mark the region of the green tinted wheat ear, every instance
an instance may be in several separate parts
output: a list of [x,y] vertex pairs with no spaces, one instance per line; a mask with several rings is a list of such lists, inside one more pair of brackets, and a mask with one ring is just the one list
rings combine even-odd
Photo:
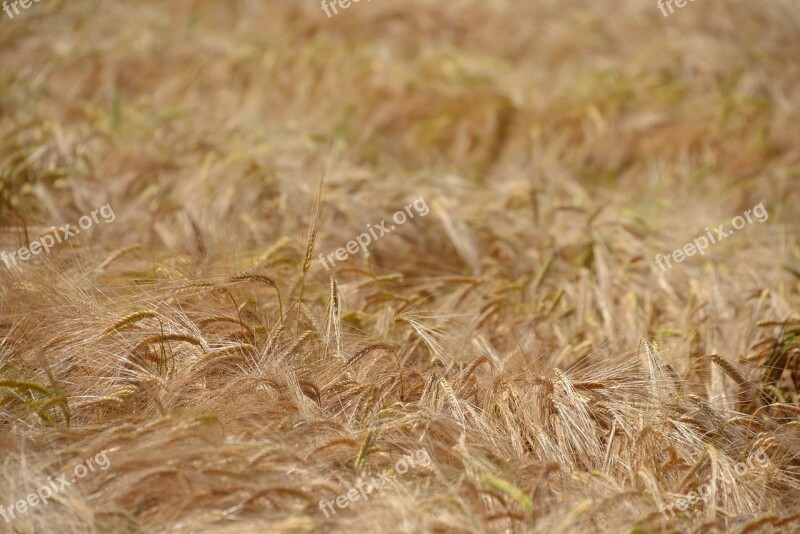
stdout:
[[26,381],[10,379],[0,379],[0,387],[5,387],[18,390],[26,391],[34,391],[43,395],[48,395],[49,393],[47,388],[36,383]]
[[70,413],[67,398],[62,395],[56,395],[44,400],[40,404],[36,406],[37,413],[44,418],[44,415],[48,409],[54,406],[58,406],[65,419],[67,426],[69,426],[70,420]]
[[510,497],[519,505],[522,510],[527,511],[531,510],[533,504],[529,496],[522,490],[512,483],[500,477],[489,474],[486,474],[482,477],[481,482],[499,491],[504,493]]
[[357,453],[355,461],[355,468],[357,474],[363,469],[370,451],[377,435],[377,430],[371,429],[366,434]]

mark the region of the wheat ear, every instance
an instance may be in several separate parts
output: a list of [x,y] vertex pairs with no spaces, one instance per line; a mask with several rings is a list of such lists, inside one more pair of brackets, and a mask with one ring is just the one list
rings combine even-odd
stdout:
[[283,321],[283,310],[281,294],[276,282],[271,278],[267,276],[250,272],[246,272],[239,275],[234,276],[228,279],[229,282],[251,281],[265,283],[276,290],[279,306],[279,312],[282,323]]
[[525,511],[531,510],[532,506],[532,501],[522,490],[512,483],[502,478],[489,474],[485,474],[481,480],[482,482],[499,491],[504,493],[510,497]]
[[208,348],[204,342],[197,337],[183,334],[172,333],[168,334],[161,334],[149,336],[141,341],[137,346],[137,349],[153,343],[161,343],[171,341],[175,341],[184,342],[201,347],[204,351],[208,351]]
[[122,329],[123,327],[148,318],[155,318],[156,314],[154,312],[147,310],[132,313],[124,317],[103,331],[103,335]]
[[[304,291],[306,275],[310,267],[321,217],[321,209],[324,187],[325,173],[320,180],[312,209],[311,222],[309,229],[304,257],[302,265],[302,274],[301,285],[299,293],[298,303],[302,306],[302,300]],[[297,325],[298,329],[301,315],[300,307],[298,307]]]
[[332,274],[330,277],[330,308],[326,336],[329,343],[330,330],[333,326],[335,341],[336,339],[336,355],[341,356],[341,326],[340,319],[341,313],[340,304],[339,287],[337,282]]
[[740,386],[746,388],[752,388],[753,386],[752,382],[743,376],[730,362],[716,354],[711,354],[710,359],[718,366],[731,378]]
[[5,387],[20,390],[25,390],[34,391],[47,396],[49,393],[48,389],[36,383],[26,381],[10,379],[0,379],[0,387]]
[[364,346],[360,349],[347,361],[346,365],[350,365],[354,363],[367,354],[375,350],[379,349],[383,349],[388,351],[393,350],[398,350],[401,346],[397,344],[391,344],[379,341],[377,342],[371,343]]
[[463,431],[466,431],[466,423],[463,411],[452,387],[446,379],[443,377],[438,381],[444,390],[452,410],[461,425]]
[[361,471],[365,463],[375,439],[377,435],[377,430],[371,428],[367,433],[362,441],[355,460],[355,469],[357,473]]

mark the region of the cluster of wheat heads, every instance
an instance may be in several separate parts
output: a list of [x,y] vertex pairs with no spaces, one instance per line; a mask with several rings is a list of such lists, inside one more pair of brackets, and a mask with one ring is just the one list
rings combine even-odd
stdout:
[[[109,469],[90,473],[50,501],[0,524],[0,531],[31,532],[790,532],[800,528],[800,325],[798,215],[800,92],[798,13],[791,1],[698,3],[664,21],[654,4],[602,0],[438,3],[431,0],[362,2],[328,21],[317,2],[54,2],[2,28],[0,45],[0,246],[11,249],[108,201],[118,217],[14,270],[0,264],[0,506],[7,507],[101,451],[108,451]],[[664,273],[650,260],[760,201],[771,218]],[[421,196],[432,209],[326,273],[314,260]],[[327,518],[319,506],[380,473],[391,473],[393,483]],[[403,456],[425,449],[432,463],[401,473],[392,471]],[[670,505],[718,479],[705,499],[682,509]],[[737,467],[761,451],[770,462]]]
[[[6,458],[2,496],[8,503],[39,481],[100,450],[108,450],[112,468],[84,480],[64,500],[16,519],[18,529],[41,532],[63,523],[75,529],[310,530],[327,523],[317,503],[392,465],[402,455],[425,446],[434,461],[429,469],[410,472],[368,502],[329,520],[342,528],[367,524],[378,530],[518,530],[560,531],[584,528],[611,531],[632,527],[642,531],[675,530],[695,526],[778,529],[796,519],[798,404],[791,376],[773,370],[793,369],[798,347],[791,321],[751,325],[755,359],[771,364],[751,374],[718,354],[695,354],[684,368],[656,344],[643,339],[621,355],[602,342],[604,328],[580,300],[610,298],[597,283],[566,285],[571,267],[550,260],[518,279],[510,279],[498,263],[477,276],[381,274],[355,268],[327,279],[304,272],[302,260],[311,243],[287,243],[264,260],[273,277],[251,272],[208,277],[176,270],[141,283],[141,288],[106,285],[68,270],[30,284],[21,277],[4,275],[4,302],[25,302],[25,316],[9,311],[3,338],[3,417]],[[765,450],[771,462],[719,488],[705,508],[666,516],[659,510],[758,450]],[[749,316],[775,315],[783,310],[761,293],[748,311]],[[631,303],[614,301],[611,316],[618,317]],[[758,336],[765,327],[775,336]]]

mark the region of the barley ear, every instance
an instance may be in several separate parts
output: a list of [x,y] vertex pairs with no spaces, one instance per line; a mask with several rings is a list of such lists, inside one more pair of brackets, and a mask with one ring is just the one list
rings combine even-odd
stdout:
[[466,423],[463,411],[452,387],[446,379],[442,377],[439,382],[441,386],[444,390],[452,411],[462,427],[462,431],[466,431]]
[[107,328],[103,332],[103,336],[121,329],[125,326],[135,323],[148,318],[155,318],[156,314],[154,312],[147,310],[132,313],[124,317]]
[[236,282],[245,281],[260,282],[266,284],[275,289],[278,299],[280,319],[283,323],[283,310],[281,294],[276,282],[271,278],[267,276],[250,272],[245,272],[245,273],[232,277],[227,280],[230,282]]
[[374,429],[370,429],[367,433],[362,441],[355,460],[355,469],[358,474],[363,468],[375,439],[377,435],[377,431]]
[[533,504],[529,496],[517,486],[510,482],[502,478],[489,474],[487,474],[482,477],[481,482],[509,496],[519,505],[522,510],[527,511],[531,510]]
[[311,225],[308,233],[306,250],[302,266],[303,276],[309,270],[314,249],[321,216],[321,205],[324,186],[324,175],[320,181],[317,192],[315,196],[311,217]]
[[314,203],[312,208],[311,221],[307,238],[306,249],[302,265],[302,277],[298,301],[299,305],[298,307],[297,326],[299,329],[300,316],[306,275],[310,267],[321,217],[321,209],[324,186],[325,173],[320,179],[317,192],[315,196]]
[[716,354],[712,354],[710,358],[715,364],[721,368],[723,372],[731,378],[740,386],[746,388],[752,388],[753,386],[752,382],[743,376],[730,362]]
[[330,277],[330,303],[329,308],[328,323],[326,331],[326,345],[330,340],[330,333],[332,327],[336,344],[336,357],[341,356],[341,320],[340,322],[341,313],[340,290],[337,282],[332,274]]

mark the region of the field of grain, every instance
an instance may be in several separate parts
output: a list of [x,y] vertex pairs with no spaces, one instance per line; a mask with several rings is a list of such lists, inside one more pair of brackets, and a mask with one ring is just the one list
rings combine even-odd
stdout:
[[329,16],[317,0],[153,1],[21,0],[0,17],[0,533],[272,532],[543,533],[799,532],[800,521],[800,1],[690,1],[665,17],[654,0],[382,0],[354,2]]

